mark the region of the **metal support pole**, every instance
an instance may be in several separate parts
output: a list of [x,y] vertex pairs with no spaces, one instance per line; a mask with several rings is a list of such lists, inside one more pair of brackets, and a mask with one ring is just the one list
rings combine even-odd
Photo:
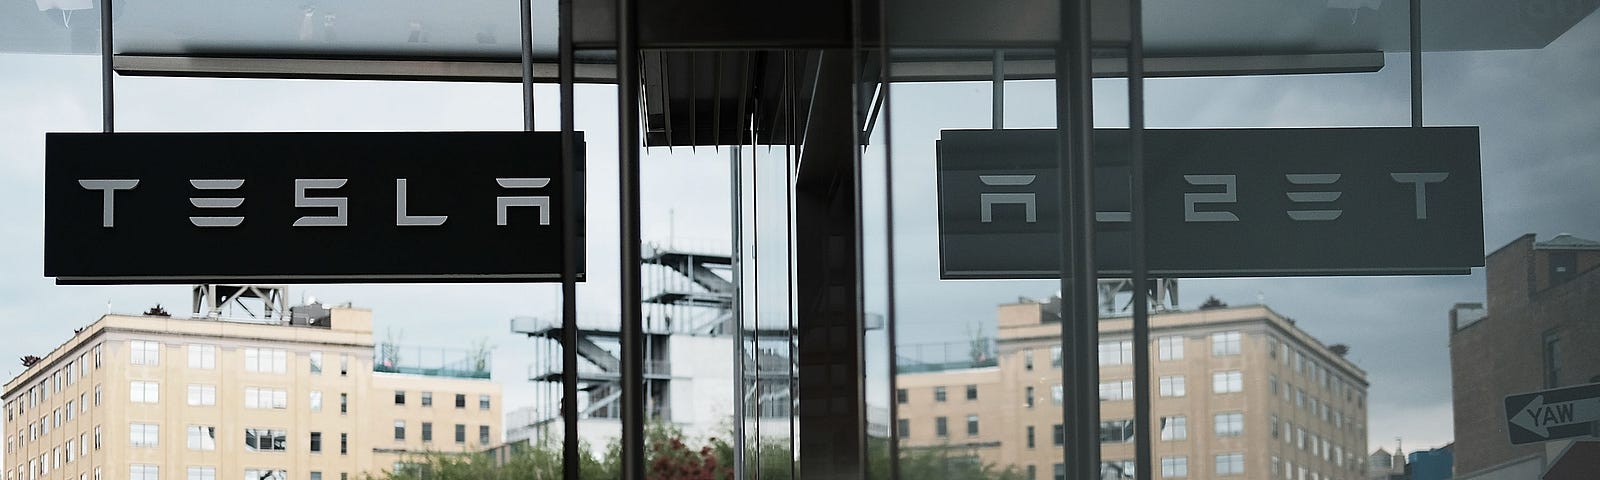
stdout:
[[573,179],[570,187],[563,190],[563,272],[561,289],[563,301],[562,318],[562,390],[561,405],[564,432],[562,465],[564,478],[575,479],[581,477],[578,429],[578,377],[576,283],[579,246],[578,204],[581,200],[575,158],[575,53],[573,49],[572,0],[558,0],[558,71],[563,178]]
[[1004,94],[1004,50],[996,49],[993,55],[992,66],[992,118],[991,125],[993,130],[1003,130]]
[[113,72],[113,13],[111,9],[112,0],[100,0],[101,27],[100,38],[102,86],[103,132],[110,133],[115,131]]
[[1409,17],[1410,83],[1411,117],[1411,126],[1415,128],[1421,128],[1423,124],[1422,103],[1423,99],[1422,84],[1422,57],[1421,34],[1421,0],[1410,0]]
[[533,68],[532,26],[530,0],[518,0],[519,5],[521,57],[522,76],[521,80],[524,112],[524,131],[534,131],[535,127]]
[[734,419],[733,479],[744,479],[746,474],[745,461],[746,421],[745,388],[746,377],[744,357],[745,339],[743,298],[744,294],[742,250],[743,236],[742,170],[741,145],[730,149],[730,208],[732,228],[731,266],[734,289],[732,308],[734,346],[733,350],[734,402],[733,409]]
[[1099,417],[1097,344],[1098,336],[1096,321],[1098,311],[1096,273],[1093,263],[1094,209],[1092,203],[1091,138],[1093,127],[1091,71],[1090,0],[1063,0],[1061,8],[1061,39],[1056,56],[1057,121],[1061,224],[1061,322],[1064,357],[1062,380],[1067,401],[1063,402],[1063,423],[1066,430],[1065,453],[1066,478],[1072,480],[1098,480],[1100,463],[1097,429]]
[[644,445],[645,404],[643,378],[643,346],[641,300],[640,169],[639,162],[641,154],[639,105],[640,97],[639,52],[636,35],[636,0],[616,0],[619,145],[619,192],[620,271],[620,322],[622,405],[621,473],[624,480],[641,480],[645,478]]
[[1135,478],[1145,479],[1156,478],[1153,474],[1152,428],[1151,397],[1150,336],[1146,244],[1144,135],[1145,125],[1144,90],[1144,65],[1142,27],[1142,0],[1127,0],[1130,18],[1127,74],[1131,184],[1130,214],[1132,223],[1131,268],[1133,314],[1132,324],[1134,371]]
[[[881,113],[876,120],[884,124],[881,147],[885,161],[885,223],[886,293],[888,300],[885,319],[885,332],[887,339],[887,356],[890,368],[888,393],[898,392],[898,333],[897,329],[898,313],[895,236],[895,218],[893,152],[892,128],[888,128],[892,117],[891,88],[889,80],[892,76],[890,58],[892,48],[888,40],[888,1],[879,1],[877,44],[881,46],[878,52],[881,90],[879,94]],[[898,402],[890,399],[889,404],[888,479],[900,480],[900,433],[898,429]],[[995,109],[995,125],[999,128],[1001,116],[999,107]],[[997,50],[996,59],[1000,62],[1003,54]],[[1002,88],[1000,82],[996,82],[996,89]],[[996,93],[996,101],[1000,99],[1001,94]]]

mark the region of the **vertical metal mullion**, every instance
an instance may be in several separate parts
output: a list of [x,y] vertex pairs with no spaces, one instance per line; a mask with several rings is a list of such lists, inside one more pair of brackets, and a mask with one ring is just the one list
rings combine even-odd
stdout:
[[114,95],[113,48],[113,13],[111,9],[112,0],[100,0],[101,27],[100,38],[101,59],[103,126],[103,133],[113,133],[115,129]]
[[[798,432],[796,419],[799,409],[795,408],[798,389],[798,350],[795,335],[799,323],[794,300],[797,287],[794,245],[798,236],[795,230],[794,203],[796,176],[800,149],[797,140],[799,136],[797,124],[798,118],[796,83],[793,68],[793,53],[785,51],[782,56],[783,62],[784,89],[780,100],[787,115],[785,139],[788,144],[785,152],[786,174],[786,188],[787,272],[788,292],[786,326],[787,337],[786,342],[789,351],[787,372],[789,383],[787,411],[790,418],[788,444],[791,452],[796,452],[799,443],[795,441]],[[790,467],[789,480],[798,479],[797,463],[792,454],[788,462]],[[754,131],[754,121],[748,123]],[[755,142],[752,134],[752,149]]]
[[1096,434],[1099,406],[1097,390],[1098,368],[1095,352],[1098,339],[1095,273],[1092,256],[1093,224],[1091,142],[1093,123],[1091,75],[1090,0],[1063,0],[1061,7],[1061,39],[1056,52],[1056,74],[1058,149],[1061,225],[1061,309],[1064,364],[1062,379],[1067,401],[1063,403],[1063,422],[1066,433],[1065,458],[1066,478],[1074,480],[1097,480],[1099,476],[1099,445]]
[[743,239],[742,166],[741,146],[730,149],[730,208],[732,227],[731,266],[734,286],[733,310],[734,356],[734,422],[733,462],[734,478],[743,480],[746,474],[745,459],[746,424],[744,349],[745,336],[743,299],[744,295],[742,248]]
[[1004,50],[996,49],[993,55],[992,66],[992,114],[991,129],[996,130],[1003,130],[1004,96]]
[[[578,379],[576,282],[579,245],[578,202],[582,200],[578,194],[577,181],[563,191],[563,272],[561,289],[563,301],[562,318],[562,408],[564,432],[562,465],[564,479],[576,479],[581,476],[578,428]],[[562,145],[562,167],[564,178],[577,179],[575,152],[575,54],[573,46],[572,0],[558,0],[558,70],[560,118]]]
[[1145,129],[1144,88],[1144,63],[1142,29],[1142,0],[1128,0],[1129,15],[1128,74],[1128,101],[1131,184],[1130,214],[1132,223],[1131,268],[1131,279],[1134,286],[1132,322],[1134,373],[1135,478],[1153,479],[1152,420],[1150,390],[1151,380],[1147,277],[1148,271],[1146,248],[1144,133]]
[[1411,126],[1415,128],[1421,128],[1423,124],[1423,118],[1422,103],[1423,99],[1422,84],[1422,57],[1421,34],[1421,0],[1410,0],[1409,15],[1410,79]]
[[619,180],[620,286],[621,317],[620,321],[622,404],[621,418],[622,422],[622,477],[627,480],[643,480],[645,476],[644,425],[646,421],[643,392],[643,346],[641,300],[640,170],[639,63],[639,48],[636,36],[636,0],[616,0],[616,9],[619,146]]
[[522,89],[524,113],[524,130],[530,132],[535,130],[535,119],[534,102],[532,28],[530,0],[518,0],[519,5]]

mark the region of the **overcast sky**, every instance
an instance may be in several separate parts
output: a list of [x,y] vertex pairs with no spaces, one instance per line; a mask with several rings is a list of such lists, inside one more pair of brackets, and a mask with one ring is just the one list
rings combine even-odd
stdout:
[[[1600,20],[1591,17],[1544,50],[1430,54],[1425,61],[1427,124],[1481,126],[1486,252],[1529,232],[1544,238],[1563,232],[1600,240],[1600,186]],[[0,347],[1,372],[9,379],[21,370],[14,358],[45,353],[104,312],[136,313],[160,302],[176,313],[189,310],[187,286],[60,287],[41,275],[44,132],[98,130],[100,110],[97,57],[0,55],[0,245],[0,328],[8,338]],[[1236,305],[1264,301],[1325,343],[1346,343],[1371,383],[1370,448],[1389,444],[1402,435],[1409,449],[1442,445],[1452,439],[1446,318],[1452,303],[1484,299],[1482,270],[1470,276],[1436,277],[1196,280],[1182,282],[1182,307],[1191,309],[1210,294]],[[126,131],[511,130],[521,127],[518,85],[124,78],[117,80],[119,128]],[[895,159],[897,275],[902,344],[963,340],[969,325],[993,326],[994,306],[1024,296],[1043,298],[1059,288],[1052,282],[943,282],[936,279],[932,209],[932,142],[940,128],[988,128],[990,91],[987,83],[896,86],[891,117]],[[1151,80],[1148,89],[1150,127],[1381,126],[1408,124],[1406,56],[1392,54],[1381,73],[1344,75]],[[520,315],[555,316],[559,311],[558,289],[547,285],[316,285],[291,288],[293,300],[309,297],[373,308],[379,337],[392,328],[414,344],[461,348],[482,337],[497,346],[493,375],[506,386],[508,407],[531,404],[535,391],[522,380],[533,354],[508,331],[507,319]],[[653,151],[644,164],[644,229],[646,240],[717,244],[729,233],[727,150]],[[616,295],[615,89],[585,86],[579,90],[578,128],[586,131],[589,151],[589,283],[579,287],[584,318],[614,318]],[[1007,127],[1053,127],[1050,84],[1014,81],[1007,89]],[[1098,81],[1096,94],[1099,126],[1124,125],[1121,82]],[[554,87],[540,90],[541,125],[554,126]],[[762,232],[782,228],[781,206],[763,203]],[[869,176],[868,210],[881,209],[881,175]],[[781,185],[782,170],[764,163],[763,185]],[[881,286],[882,265],[869,265],[869,281]],[[867,240],[881,246],[881,227]],[[757,157],[769,160],[782,152],[762,152]]]

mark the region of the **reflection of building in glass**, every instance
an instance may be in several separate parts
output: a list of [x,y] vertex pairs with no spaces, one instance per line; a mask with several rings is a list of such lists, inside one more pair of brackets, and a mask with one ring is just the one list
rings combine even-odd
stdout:
[[1539,243],[1533,234],[1524,235],[1486,256],[1487,304],[1457,304],[1450,313],[1450,338],[1455,442],[1455,478],[1469,479],[1538,478],[1571,441],[1513,446],[1508,441],[1504,400],[1507,395],[1600,382],[1600,331],[1595,312],[1600,311],[1600,243],[1563,234]]
[[[1151,314],[1152,414],[1160,423],[1148,431],[1155,437],[1153,466],[1165,477],[1211,478],[1237,475],[1241,478],[1360,478],[1366,467],[1366,373],[1302,330],[1265,306],[1223,307],[1193,311]],[[966,365],[945,354],[932,360],[912,358],[918,350],[902,347],[896,395],[900,438],[907,449],[951,448],[951,454],[1032,473],[1043,479],[1061,469],[1063,437],[1059,298],[1043,302],[1026,299],[999,307],[998,333],[992,358],[982,344],[971,342]],[[1132,478],[1133,440],[1139,430],[1133,423],[1131,319],[1114,317],[1101,319],[1099,352],[1100,376],[1102,472],[1106,478]]]
[[249,321],[212,318],[180,319],[163,316],[106,315],[83,329],[5,385],[6,451],[7,478],[263,478],[346,478],[400,467],[409,452],[476,452],[500,441],[500,387],[488,379],[486,352],[452,355],[436,349],[374,348],[370,310],[314,305],[296,308],[292,321]]

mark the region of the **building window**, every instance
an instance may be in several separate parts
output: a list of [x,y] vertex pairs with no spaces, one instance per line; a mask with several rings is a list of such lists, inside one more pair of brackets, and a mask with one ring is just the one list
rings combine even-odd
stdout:
[[1051,391],[1053,403],[1057,405],[1062,405],[1064,398],[1064,394],[1062,385],[1057,384],[1052,386],[1052,390]]
[[311,391],[309,395],[309,407],[311,412],[320,412],[322,408],[322,392],[318,391]]
[[1561,368],[1560,349],[1560,339],[1557,331],[1553,329],[1543,333],[1543,362],[1544,388],[1555,388],[1560,386],[1560,372]]
[[311,432],[309,439],[309,451],[312,453],[322,453],[322,436],[321,432]]
[[309,362],[309,370],[311,374],[321,375],[322,371],[322,352],[311,352],[308,354]]
[[[134,340],[129,342],[130,348],[130,356],[131,364],[136,365],[147,365],[152,366],[159,365],[159,342],[149,341]],[[97,367],[99,362],[97,353]]]
[[1160,361],[1170,361],[1183,359],[1184,355],[1184,342],[1185,338],[1182,336],[1164,336],[1157,339],[1159,358]]
[[395,390],[394,393],[394,405],[406,405],[406,395],[405,391],[401,390]]
[[102,386],[97,384],[94,389],[94,405],[97,407],[101,405],[102,397]]
[[287,372],[287,362],[288,354],[287,350],[277,349],[245,348],[244,352],[245,360],[244,364],[246,372],[269,373],[283,374]]
[[1161,476],[1164,478],[1186,478],[1188,470],[1187,467],[1187,456],[1178,456],[1174,457],[1161,457]]
[[191,425],[187,427],[187,448],[191,450],[210,451],[215,450],[215,434],[216,428],[213,426]]
[[1026,466],[1026,480],[1037,480],[1037,470],[1035,465],[1030,464]]
[[1234,453],[1230,454],[1215,455],[1215,473],[1218,475],[1236,475],[1244,473],[1244,467],[1243,454],[1239,453]]
[[1163,397],[1182,397],[1186,395],[1185,382],[1184,376],[1180,375],[1164,376],[1159,378],[1159,395]]
[[1132,363],[1132,344],[1131,340],[1126,340],[1122,341],[1110,341],[1100,342],[1098,346],[1098,359],[1099,365],[1105,366],[1110,365],[1119,365]]
[[1060,463],[1056,463],[1053,467],[1054,472],[1053,477],[1054,480],[1064,480],[1066,476],[1066,472],[1064,464]]
[[478,401],[480,411],[487,411],[491,410],[491,395],[480,395]]
[[102,430],[101,426],[94,426],[94,442],[93,440],[94,450],[98,451],[101,449],[102,439]]
[[348,373],[349,369],[349,358],[348,354],[341,354],[340,361],[340,375],[345,377]]
[[130,469],[129,480],[159,480],[159,468],[157,465],[145,464],[131,464]]
[[202,369],[215,369],[216,345],[192,344],[188,346],[188,364],[189,368]]
[[404,441],[406,437],[405,424],[404,420],[396,420],[394,423],[393,438],[397,441]]
[[455,408],[461,409],[465,409],[466,399],[466,394],[455,394]]
[[187,480],[216,480],[216,472],[215,467],[201,467],[191,466],[187,468]]
[[192,406],[212,406],[216,404],[216,387],[213,385],[191,384],[187,386],[187,405]]
[[491,441],[491,430],[489,426],[485,425],[479,425],[479,445],[489,445]]
[[252,387],[245,388],[245,407],[251,409],[287,409],[287,390]]
[[1161,440],[1166,441],[1173,441],[1186,440],[1187,436],[1186,416],[1173,416],[1171,417],[1161,417]]
[[976,385],[966,385],[966,400],[970,401],[974,401],[978,399],[978,389]]
[[934,387],[934,401],[939,403],[946,402],[947,398],[946,388],[942,386]]
[[158,447],[159,437],[159,425],[155,424],[138,423],[130,424],[130,446],[135,447]]
[[455,432],[454,439],[455,443],[460,444],[464,444],[466,441],[466,426],[463,424],[455,424],[454,434]]
[[1236,437],[1242,435],[1243,423],[1243,416],[1241,412],[1228,412],[1214,415],[1214,431],[1218,437]]
[[1133,384],[1132,380],[1114,380],[1099,383],[1099,393],[1100,401],[1116,401],[1131,400],[1133,396]]
[[1060,368],[1062,365],[1062,351],[1060,346],[1054,346],[1050,347],[1051,363],[1052,368]]
[[909,419],[897,419],[897,423],[896,426],[898,431],[897,434],[899,438],[909,438],[910,434],[910,424]]
[[1240,332],[1234,331],[1213,333],[1211,337],[1213,356],[1228,356],[1240,354],[1240,346],[1241,336]]
[[246,480],[287,480],[288,476],[286,470],[270,470],[248,469],[244,471]]
[[1277,414],[1271,414],[1269,424],[1270,434],[1272,438],[1278,438],[1280,430],[1278,422],[1279,422],[1279,418]]
[[1116,420],[1101,422],[1099,429],[1099,437],[1100,443],[1130,443],[1134,440],[1135,430],[1132,419],[1123,419],[1121,420]]
[[340,455],[348,455],[348,446],[349,440],[348,433],[340,433]]
[[432,431],[433,422],[421,422],[421,441],[425,443],[432,442],[433,438]]
[[1065,436],[1064,425],[1060,424],[1055,424],[1053,427],[1053,437],[1052,441],[1054,446],[1063,446],[1064,444]]
[[1269,374],[1269,394],[1273,395],[1275,396],[1278,392],[1278,380],[1276,374]]
[[1035,427],[1030,425],[1026,427],[1026,437],[1025,435],[1026,448],[1032,449],[1036,447],[1035,438]]
[[1242,391],[1242,372],[1238,371],[1225,371],[1213,373],[1213,391],[1218,394],[1227,393],[1236,393]]
[[907,389],[896,389],[896,402],[899,404],[908,404],[908,393]]
[[1034,387],[1032,386],[1025,387],[1024,403],[1025,407],[1029,408],[1033,408],[1035,406],[1035,402]]
[[310,472],[310,476],[309,480],[323,480],[322,473],[317,471],[312,471],[314,472]]
[[977,415],[967,415],[967,436],[976,436],[979,432],[979,420]]
[[340,414],[343,415],[348,413],[348,393],[340,393]]
[[1033,361],[1032,349],[1024,349],[1022,353],[1024,362],[1024,367],[1026,371],[1032,371],[1034,366]]
[[420,405],[424,407],[431,407],[433,403],[432,398],[432,392],[428,391],[423,391],[420,395]]
[[246,451],[287,451],[287,431],[279,429],[259,429],[247,428],[244,430]]
[[939,416],[935,418],[935,430],[936,436],[943,438],[949,436],[948,431],[947,418],[943,416]]

